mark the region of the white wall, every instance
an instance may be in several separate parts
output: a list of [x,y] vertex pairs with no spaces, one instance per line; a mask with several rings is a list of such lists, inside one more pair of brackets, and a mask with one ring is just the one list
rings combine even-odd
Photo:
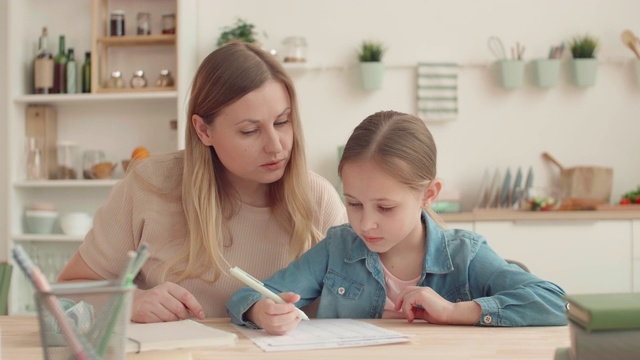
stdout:
[[[549,151],[567,166],[584,165],[612,166],[615,172],[613,200],[640,183],[640,85],[636,84],[631,65],[632,53],[621,45],[620,34],[626,27],[640,34],[640,2],[635,0],[534,0],[522,1],[492,0],[334,0],[312,1],[290,0],[199,0],[198,58],[202,59],[213,49],[222,27],[233,23],[236,17],[242,17],[269,34],[263,41],[266,48],[279,48],[285,36],[298,35],[307,37],[309,64],[338,68],[312,71],[295,75],[305,130],[309,163],[312,168],[336,184],[337,146],[344,143],[355,126],[368,115],[378,110],[389,109],[415,113],[414,66],[419,61],[452,61],[461,64],[459,86],[459,118],[453,122],[429,124],[439,148],[438,172],[448,186],[462,190],[465,209],[473,206],[485,168],[490,170],[533,166],[536,176],[535,185],[545,186],[558,171],[540,158],[541,151]],[[485,43],[491,34],[501,37],[507,48],[518,41],[526,45],[525,60],[546,56],[550,46],[584,32],[600,38],[598,82],[594,88],[580,89],[571,85],[568,68],[563,65],[560,86],[547,90],[535,88],[528,76],[524,88],[507,92],[498,86],[489,65],[494,60]],[[389,47],[384,62],[395,67],[386,71],[384,89],[369,93],[361,90],[355,60],[356,47],[363,39],[380,39]]]
[[[7,1],[0,1],[0,230],[0,244],[6,243],[7,239],[2,238],[7,234],[6,230],[8,215],[6,212],[7,207],[5,204],[8,202],[6,189],[8,189],[7,183],[8,179],[7,173],[8,167],[8,161],[7,157],[8,149],[7,118],[6,120],[7,110],[7,69],[7,39],[6,34],[8,33],[7,20]],[[6,261],[7,257],[7,246],[0,246],[0,261]]]

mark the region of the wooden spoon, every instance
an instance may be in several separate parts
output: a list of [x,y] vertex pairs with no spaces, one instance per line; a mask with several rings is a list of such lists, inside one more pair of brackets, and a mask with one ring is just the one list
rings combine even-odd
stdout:
[[621,35],[621,39],[623,43],[635,53],[638,59],[640,59],[640,52],[636,46],[637,42],[637,38],[633,32],[629,30],[624,30]]

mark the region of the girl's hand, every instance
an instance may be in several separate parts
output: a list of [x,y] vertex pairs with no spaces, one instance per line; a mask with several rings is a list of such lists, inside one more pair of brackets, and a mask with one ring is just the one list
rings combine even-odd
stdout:
[[132,321],[142,323],[172,321],[187,319],[192,315],[201,320],[204,319],[205,315],[202,307],[192,294],[181,286],[171,282],[166,282],[148,290],[135,290],[133,298],[132,311]]
[[446,324],[469,325],[475,324],[481,316],[481,309],[480,305],[473,301],[453,303],[448,301],[435,292],[431,287],[424,287],[412,286],[405,289],[397,296],[395,310],[397,311],[402,310],[410,324],[416,318],[424,320],[434,324]]
[[294,329],[300,321],[294,303],[300,300],[300,295],[289,292],[279,294],[288,304],[278,304],[270,299],[264,299],[257,302],[246,312],[246,318],[265,330],[269,335],[283,335]]

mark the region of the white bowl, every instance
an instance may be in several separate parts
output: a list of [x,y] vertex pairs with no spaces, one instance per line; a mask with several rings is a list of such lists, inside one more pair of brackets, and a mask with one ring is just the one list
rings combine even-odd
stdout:
[[92,224],[93,220],[90,214],[82,212],[74,212],[70,213],[66,213],[60,217],[60,225],[64,234],[72,236],[84,236],[92,228]]
[[54,225],[58,215],[57,211],[39,210],[27,210],[25,213],[26,225],[28,233],[39,234],[51,234],[53,231]]

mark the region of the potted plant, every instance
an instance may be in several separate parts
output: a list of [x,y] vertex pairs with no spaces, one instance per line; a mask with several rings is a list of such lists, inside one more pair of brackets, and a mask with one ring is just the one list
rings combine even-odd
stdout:
[[257,34],[255,30],[255,25],[244,20],[239,17],[234,24],[230,26],[227,26],[222,29],[222,33],[218,37],[216,45],[220,47],[229,42],[236,39],[240,39],[246,42],[251,43],[255,43],[256,41]]
[[382,63],[382,59],[385,49],[381,42],[373,41],[363,41],[358,52],[358,58],[360,63],[360,67],[362,79],[362,83],[365,90],[373,90],[380,89],[382,85],[384,74],[384,64]]
[[572,77],[575,85],[581,87],[589,87],[595,85],[598,63],[595,54],[599,40],[591,35],[575,36],[570,42],[569,45],[573,58],[571,65],[572,69]]

